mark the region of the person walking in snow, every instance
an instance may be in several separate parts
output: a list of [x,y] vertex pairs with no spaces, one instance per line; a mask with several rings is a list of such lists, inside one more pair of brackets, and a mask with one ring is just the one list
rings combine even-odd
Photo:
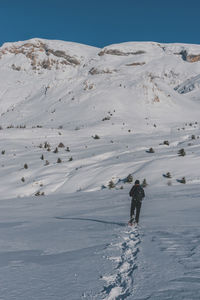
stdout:
[[131,189],[129,193],[129,196],[132,197],[130,213],[130,219],[129,224],[132,225],[134,218],[134,214],[136,209],[135,223],[138,224],[139,220],[140,212],[141,208],[142,200],[145,196],[145,194],[144,190],[140,184],[140,181],[138,180],[136,180],[134,185]]

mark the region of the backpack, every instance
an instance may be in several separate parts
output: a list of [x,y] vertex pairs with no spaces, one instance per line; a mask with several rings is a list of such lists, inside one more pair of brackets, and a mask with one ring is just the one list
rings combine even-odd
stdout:
[[134,200],[138,201],[142,201],[142,198],[145,197],[144,191],[142,187],[138,185],[137,186],[133,186],[129,194]]

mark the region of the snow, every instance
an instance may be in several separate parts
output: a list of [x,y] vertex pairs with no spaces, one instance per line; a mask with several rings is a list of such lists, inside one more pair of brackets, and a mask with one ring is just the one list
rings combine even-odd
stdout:
[[[33,39],[25,42],[7,43],[0,48],[0,111],[1,115],[0,146],[0,269],[1,299],[39,300],[118,299],[155,300],[182,299],[191,300],[200,299],[199,287],[200,275],[199,217],[200,209],[199,197],[200,167],[199,86],[200,62],[189,62],[182,59],[180,52],[185,51],[191,55],[200,55],[200,46],[196,45],[131,42],[108,46],[103,49],[68,42]],[[137,227],[128,227],[130,200],[128,194],[133,184],[126,183],[126,178],[131,173],[134,179],[147,180],[146,195],[142,205],[140,223]],[[52,59],[50,68],[43,68],[43,60]],[[108,184],[111,179],[116,185],[114,189],[109,189]],[[32,65],[31,53],[35,55],[36,69]],[[178,156],[179,149],[185,149],[186,156]],[[61,61],[65,55],[70,60],[66,64]],[[186,177],[186,184],[180,184],[181,177]],[[171,178],[166,178],[166,172],[171,172]],[[79,60],[79,64],[74,64],[73,59]],[[62,141],[64,148],[57,147]],[[152,147],[155,153],[147,152]],[[44,54],[48,47],[50,54]],[[169,146],[163,143],[168,140]]]

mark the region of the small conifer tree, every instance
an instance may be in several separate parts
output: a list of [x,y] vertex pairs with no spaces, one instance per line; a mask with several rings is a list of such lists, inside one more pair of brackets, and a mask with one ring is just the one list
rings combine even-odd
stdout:
[[148,184],[147,183],[146,179],[143,179],[142,186],[143,188],[147,187]]
[[178,153],[179,156],[185,156],[186,154],[185,150],[183,148],[179,150]]
[[167,178],[171,178],[172,177],[170,172],[167,172],[165,176]]
[[48,166],[50,164],[48,160],[45,161],[45,166]]
[[96,133],[95,136],[93,136],[92,135],[93,139],[100,139],[100,138]]
[[185,177],[182,177],[181,181],[180,179],[180,183],[186,184],[186,180]]
[[111,189],[115,187],[115,185],[113,181],[114,180],[110,180],[108,184],[109,189]]
[[58,153],[58,149],[57,146],[53,152],[54,153]]
[[58,146],[60,148],[64,148],[65,147],[63,143],[61,141]]
[[130,174],[129,174],[126,179],[126,182],[130,183],[133,182],[133,176]]

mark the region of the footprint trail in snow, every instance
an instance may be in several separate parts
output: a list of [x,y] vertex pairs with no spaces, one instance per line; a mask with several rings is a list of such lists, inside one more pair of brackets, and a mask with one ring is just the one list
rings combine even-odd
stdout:
[[120,238],[121,242],[110,244],[106,250],[108,252],[119,254],[115,256],[111,256],[107,255],[107,259],[112,261],[116,263],[116,267],[112,271],[111,273],[105,275],[101,278],[106,282],[103,289],[101,293],[101,299],[108,300],[126,299],[129,295],[130,296],[133,290],[134,278],[133,272],[137,267],[137,254],[139,251],[140,237],[139,232],[137,227],[130,227],[123,232]]

